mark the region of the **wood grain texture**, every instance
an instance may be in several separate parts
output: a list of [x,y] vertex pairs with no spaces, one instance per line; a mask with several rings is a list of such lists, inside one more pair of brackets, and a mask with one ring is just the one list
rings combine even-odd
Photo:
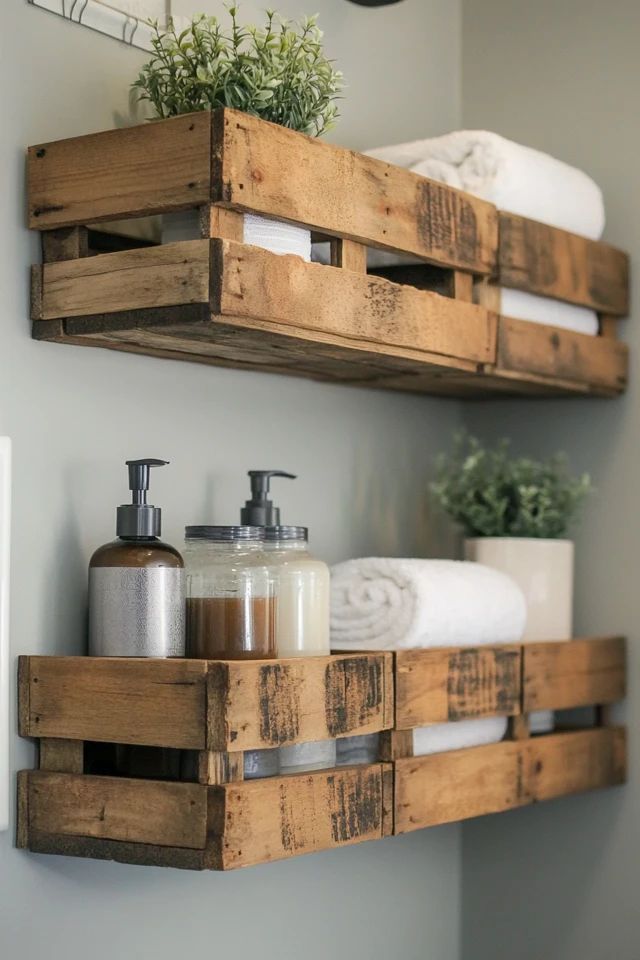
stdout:
[[31,828],[25,845],[32,853],[95,859],[135,865],[161,867],[201,871],[210,868],[208,850],[161,846],[152,844],[110,840],[102,838],[45,833]]
[[274,661],[246,661],[210,662],[208,688],[208,749],[216,751],[243,751],[339,737],[377,732],[392,724],[393,698],[392,655],[385,653],[285,659]]
[[208,113],[196,113],[161,122],[130,127],[29,147],[27,169],[29,217],[29,227],[41,230],[163,213],[195,206],[209,202],[211,167],[211,121]]
[[593,241],[541,223],[511,214],[499,212],[499,227],[498,279],[501,286],[510,287],[588,307],[603,313],[625,317],[629,312],[629,259],[627,254],[604,243]]
[[29,773],[29,828],[42,833],[82,836],[197,849],[205,848],[207,835],[207,788],[198,784],[162,782],[38,771]]
[[626,692],[626,644],[623,638],[594,638],[561,643],[544,643],[526,644],[523,649],[523,710],[527,712],[543,709],[561,709],[611,703],[624,699]]
[[23,657],[20,666],[23,681],[20,686],[21,735],[193,749],[204,749],[206,727],[205,662],[188,660],[153,660],[117,658],[55,657]]
[[42,737],[39,741],[39,769],[54,772],[62,772],[78,774],[82,774],[84,770],[84,742],[80,740],[66,740]]
[[609,338],[595,337],[558,328],[500,316],[498,327],[498,349],[497,372],[508,371],[524,378],[531,374],[594,385],[618,392],[625,389],[628,373],[628,349],[626,344]]
[[618,726],[600,729],[583,730],[569,733],[558,733],[531,739],[524,748],[528,787],[533,802],[543,801],[600,788],[623,784],[626,780],[626,731]]
[[45,264],[43,268],[41,310],[33,319],[49,320],[59,317],[69,317],[134,310],[149,307],[160,307],[209,302],[209,243],[205,240],[195,240],[106,254],[80,259]]
[[367,840],[380,839],[384,834],[386,822],[384,812],[384,764],[374,764],[301,774],[209,788],[209,833],[217,842],[216,869],[230,869],[348,845]]
[[294,333],[297,328],[356,339],[363,345],[382,353],[389,347],[399,348],[418,360],[421,351],[485,363],[495,360],[496,321],[494,315],[473,304],[459,302],[432,292],[391,283],[383,278],[361,275],[352,270],[305,263],[300,257],[274,255],[259,248],[213,240],[214,266],[212,270],[212,311],[222,316],[270,320],[288,326]]
[[500,743],[415,758],[397,760],[395,764],[395,833],[399,834],[425,827],[463,820],[481,815],[500,812],[520,806],[529,801],[523,774],[523,762],[520,743],[505,741]]
[[237,209],[252,211],[307,226],[320,232],[398,252],[411,253],[440,265],[458,268],[487,275],[495,270],[497,243],[497,213],[491,204],[400,168],[235,111],[221,110],[213,114],[213,199]]
[[397,651],[396,659],[396,727],[402,729],[424,726],[429,724],[500,715],[514,715],[520,712],[521,682],[521,648],[516,646],[502,647],[452,648]]

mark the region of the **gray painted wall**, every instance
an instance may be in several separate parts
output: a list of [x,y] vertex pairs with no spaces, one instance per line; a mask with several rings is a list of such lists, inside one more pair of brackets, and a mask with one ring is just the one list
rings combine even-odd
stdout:
[[[179,543],[184,523],[233,519],[245,495],[243,474],[250,466],[277,465],[299,472],[301,479],[280,494],[287,519],[311,525],[315,550],[330,561],[367,552],[435,552],[441,545],[425,507],[425,488],[435,451],[447,442],[461,415],[456,403],[342,388],[30,341],[28,314],[28,264],[38,258],[36,239],[24,229],[23,150],[27,143],[108,128],[127,111],[127,86],[142,59],[140,54],[16,0],[4,9],[0,63],[3,97],[0,145],[0,432],[12,435],[16,447],[12,609],[12,653],[77,653],[83,650],[86,566],[92,549],[112,536],[116,505],[126,497],[125,457],[155,454],[171,459],[173,465],[154,478],[154,500],[164,506],[166,538]],[[456,960],[459,953],[459,829],[454,827],[230,875],[201,875],[29,855],[15,850],[10,834],[0,835],[0,956],[5,960],[85,960],[173,960],[183,954],[243,957],[374,960]],[[341,0],[318,2],[330,46],[351,78],[344,123],[334,137],[357,147],[439,131],[458,124],[459,4],[448,0],[407,0],[394,11],[361,10]],[[33,765],[34,748],[13,737],[13,769]]]
[[[576,630],[591,633],[621,631],[630,637],[630,694],[627,715],[630,732],[630,783],[625,789],[562,800],[546,806],[477,821],[463,828],[463,954],[466,960],[541,960],[636,960],[640,955],[640,916],[637,893],[640,834],[638,830],[640,748],[638,695],[638,575],[637,544],[640,527],[638,507],[640,408],[635,352],[640,334],[633,317],[621,325],[633,351],[631,388],[625,398],[613,402],[581,401],[501,403],[466,408],[468,422],[481,433],[511,435],[520,449],[542,454],[565,448],[577,469],[591,470],[598,489],[584,516],[577,540]],[[608,216],[607,239],[631,251],[635,269],[634,302],[638,303],[637,258],[640,253],[640,176],[637,160],[640,138],[637,110],[640,71],[636,45],[640,29],[640,6],[633,0],[604,4],[591,0],[542,0],[530,5],[507,0],[464,3],[463,52],[463,125],[492,129],[552,153],[586,169],[604,188]]]

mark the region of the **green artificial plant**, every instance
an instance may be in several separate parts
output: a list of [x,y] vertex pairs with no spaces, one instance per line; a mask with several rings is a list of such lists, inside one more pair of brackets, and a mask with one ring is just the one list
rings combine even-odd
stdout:
[[589,475],[573,477],[569,472],[565,458],[559,454],[544,462],[509,455],[509,441],[503,440],[493,449],[483,447],[478,440],[465,434],[456,436],[453,452],[450,456],[442,455],[438,458],[435,481],[431,486],[433,494],[444,510],[461,526],[468,537],[561,538],[565,535],[579,505],[592,489]]
[[317,25],[317,16],[294,22],[281,18],[272,10],[267,11],[264,27],[238,24],[238,8],[231,5],[228,9],[230,21],[228,29],[223,27],[217,17],[201,14],[193,17],[189,26],[179,32],[171,19],[165,31],[154,23],[153,54],[133,85],[140,99],[150,101],[159,117],[166,118],[185,113],[222,107],[234,108],[295,130],[319,136],[331,127],[338,118],[337,101],[343,84],[341,75],[323,53],[322,34]]

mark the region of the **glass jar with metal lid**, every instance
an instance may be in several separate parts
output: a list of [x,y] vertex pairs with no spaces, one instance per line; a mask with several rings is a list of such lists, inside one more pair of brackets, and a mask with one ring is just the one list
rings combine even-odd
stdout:
[[[186,546],[183,552],[186,570],[187,622],[187,655],[194,658],[213,659],[273,659],[276,655],[275,632],[275,585],[268,559],[263,549],[261,527],[242,525],[238,526],[188,526],[185,532]],[[278,775],[279,769],[279,750],[275,749],[246,751],[244,755],[244,776],[248,779]]]
[[184,551],[187,604],[187,652],[189,657],[211,659],[270,659],[276,657],[274,580],[262,544],[262,529],[250,526],[191,526],[186,528],[186,547]]
[[[330,600],[330,575],[328,566],[314,557],[308,549],[308,532],[306,527],[278,525],[264,527],[264,548],[276,579],[277,603],[275,610],[275,643],[278,657],[298,657],[327,656],[330,652],[329,604]],[[293,745],[280,748],[280,767],[282,773],[300,770],[310,770],[336,766],[336,744],[334,739]]]

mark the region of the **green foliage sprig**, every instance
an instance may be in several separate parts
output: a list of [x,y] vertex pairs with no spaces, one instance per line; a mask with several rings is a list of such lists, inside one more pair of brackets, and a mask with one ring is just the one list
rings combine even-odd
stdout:
[[436,499],[453,520],[462,526],[467,537],[484,537],[560,538],[564,536],[578,507],[593,488],[588,474],[577,477],[570,476],[565,458],[560,454],[546,461],[510,457],[508,440],[502,440],[495,449],[484,448],[477,439],[460,433],[456,438],[452,455],[440,455],[437,462],[436,480],[430,487]]
[[215,16],[195,15],[187,28],[178,33],[172,20],[164,31],[154,22],[153,57],[143,68],[133,88],[139,92],[139,99],[151,101],[159,118],[224,106],[237,109],[295,130],[318,136],[333,126],[338,117],[337,100],[343,85],[342,75],[324,55],[321,32],[315,16],[296,22],[280,18],[271,10],[267,10],[265,27],[239,26],[237,6],[229,6],[230,26],[226,31]]

